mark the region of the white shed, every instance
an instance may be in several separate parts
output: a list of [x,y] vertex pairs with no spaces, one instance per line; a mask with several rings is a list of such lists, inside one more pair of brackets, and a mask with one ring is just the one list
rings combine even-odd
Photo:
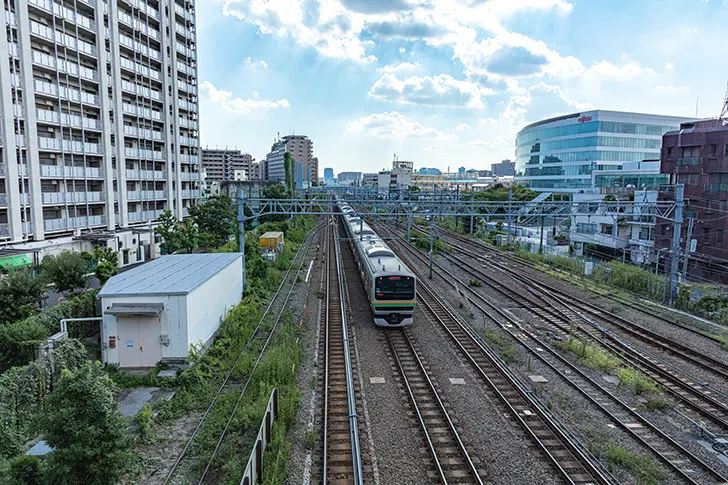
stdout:
[[112,277],[99,292],[103,314],[102,335],[102,359],[104,363],[115,364],[127,368],[153,367],[159,362],[175,362],[187,359],[191,345],[208,345],[231,308],[240,302],[243,290],[241,252],[212,254],[168,255]]

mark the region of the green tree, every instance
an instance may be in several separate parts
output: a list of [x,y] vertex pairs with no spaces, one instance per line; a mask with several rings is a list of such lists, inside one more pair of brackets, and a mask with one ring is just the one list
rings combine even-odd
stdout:
[[155,229],[155,233],[161,236],[163,240],[160,246],[163,252],[167,254],[170,254],[179,249],[179,238],[176,229],[179,221],[175,218],[170,210],[166,210],[157,218],[158,225]]
[[11,485],[41,485],[42,483],[41,465],[40,460],[37,456],[23,456],[25,455],[14,458],[10,466]]
[[187,253],[191,253],[199,246],[201,237],[197,225],[189,219],[182,222],[177,225],[177,233],[180,249]]
[[0,323],[8,323],[20,320],[26,318],[34,313],[37,304],[44,294],[46,289],[45,284],[41,278],[36,275],[29,269],[15,269],[9,272],[4,277],[0,277]]
[[86,364],[74,372],[64,370],[60,383],[50,396],[48,410],[43,418],[42,429],[44,437],[53,450],[47,458],[45,467],[47,483],[58,485],[112,485],[117,483],[132,456],[129,451],[131,443],[125,420],[118,410],[111,391],[112,381],[107,377],[103,376],[99,365]]
[[287,192],[289,196],[292,196],[294,192],[293,161],[290,152],[285,151],[284,156],[284,163],[285,183],[285,187]]
[[97,246],[94,251],[93,256],[93,260],[95,269],[95,273],[101,284],[104,285],[108,279],[117,274],[118,274],[118,253],[112,249],[107,247]]
[[189,211],[190,217],[199,230],[201,243],[208,248],[216,248],[221,246],[229,241],[231,237],[235,235],[237,227],[237,213],[235,205],[232,199],[226,195],[212,196],[204,202],[190,207]]
[[81,253],[65,250],[56,255],[50,255],[45,257],[42,262],[41,267],[43,273],[46,278],[55,285],[56,290],[60,292],[74,291],[87,287],[87,281],[85,276],[88,271],[88,263]]

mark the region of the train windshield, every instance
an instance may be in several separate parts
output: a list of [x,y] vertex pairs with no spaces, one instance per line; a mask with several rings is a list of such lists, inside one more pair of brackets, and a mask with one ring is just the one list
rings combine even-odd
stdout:
[[408,276],[391,275],[393,276],[377,277],[375,280],[375,298],[378,300],[412,300],[415,298],[414,277]]

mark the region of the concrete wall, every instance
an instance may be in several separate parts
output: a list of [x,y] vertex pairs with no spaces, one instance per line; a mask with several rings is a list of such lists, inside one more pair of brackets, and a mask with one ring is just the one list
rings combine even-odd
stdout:
[[243,290],[242,273],[242,254],[238,259],[190,293],[187,298],[187,310],[190,323],[186,337],[189,345],[195,344],[206,343],[215,335],[222,321],[228,314],[232,307],[240,302]]

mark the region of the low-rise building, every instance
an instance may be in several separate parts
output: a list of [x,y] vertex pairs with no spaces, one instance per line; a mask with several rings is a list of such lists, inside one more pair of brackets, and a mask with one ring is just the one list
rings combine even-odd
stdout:
[[204,349],[211,343],[222,321],[241,299],[244,285],[243,276],[243,259],[241,253],[220,253],[212,254],[169,255],[112,277],[99,292],[103,316],[102,329],[102,362],[125,368],[152,368],[159,362],[184,362],[193,346]]
[[373,188],[378,187],[378,181],[379,173],[362,173],[362,187]]
[[499,163],[494,163],[491,167],[492,175],[499,177],[514,177],[516,173],[515,170],[515,163],[508,159],[506,159]]
[[337,176],[337,184],[340,185],[361,186],[362,172],[340,172]]

